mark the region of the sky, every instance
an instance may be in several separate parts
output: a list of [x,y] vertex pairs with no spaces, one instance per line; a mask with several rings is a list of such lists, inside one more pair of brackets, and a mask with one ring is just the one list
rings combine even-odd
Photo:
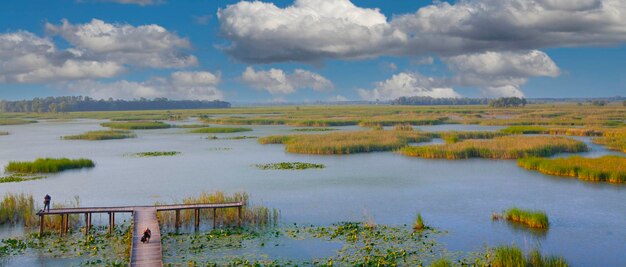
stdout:
[[403,96],[459,97],[599,97],[626,96],[626,0],[476,0],[442,1],[409,0],[395,1],[365,0],[303,0],[269,1],[203,0],[1,0],[0,5],[0,99],[14,100],[50,96],[81,95],[101,99],[127,99],[165,97],[173,99],[225,100],[236,103],[251,103],[390,100]]

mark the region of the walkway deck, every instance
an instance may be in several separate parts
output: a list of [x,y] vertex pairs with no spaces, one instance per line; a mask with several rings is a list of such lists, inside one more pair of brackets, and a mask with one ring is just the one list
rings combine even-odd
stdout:
[[[134,224],[131,255],[131,267],[138,266],[162,266],[162,257],[161,238],[159,226],[156,213],[158,211],[153,207],[142,207],[136,209],[134,213]],[[140,240],[143,234],[143,232],[146,228],[150,229],[152,233],[151,238],[148,243],[142,243]]]
[[[195,209],[195,228],[198,229],[200,220],[199,211],[202,209],[213,209],[213,226],[216,226],[216,209],[234,208],[238,208],[239,222],[240,226],[243,218],[242,215],[243,203],[239,202],[233,203],[205,204],[183,204],[169,205],[147,206],[130,206],[108,207],[84,207],[74,208],[52,209],[48,211],[40,211],[36,214],[40,216],[40,236],[44,231],[44,216],[60,215],[62,219],[62,223],[60,231],[62,236],[66,233],[69,226],[69,214],[85,214],[85,233],[87,234],[91,226],[91,217],[92,213],[108,213],[109,217],[109,233],[113,233],[113,229],[115,224],[115,213],[132,213],[134,222],[133,227],[133,235],[131,253],[131,261],[130,266],[163,266],[162,261],[161,235],[157,216],[157,212],[164,211],[176,211],[175,226],[180,227],[180,211],[183,210]],[[140,240],[146,227],[151,230],[152,235],[149,243],[142,243]]]

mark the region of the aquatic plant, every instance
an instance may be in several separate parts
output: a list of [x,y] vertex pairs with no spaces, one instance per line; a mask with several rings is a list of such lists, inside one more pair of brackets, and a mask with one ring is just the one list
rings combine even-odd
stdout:
[[294,170],[315,169],[321,169],[325,168],[325,165],[321,164],[306,163],[300,162],[281,162],[281,163],[259,164],[253,165],[262,170]]
[[12,161],[5,167],[5,171],[9,172],[22,173],[55,173],[71,169],[91,168],[96,165],[91,160],[82,158],[80,159],[56,158],[39,158],[34,161],[30,162],[24,162]]
[[150,157],[169,156],[174,156],[180,154],[181,154],[181,152],[173,151],[155,151],[151,152],[142,152],[133,154],[134,156],[139,157]]
[[399,131],[412,131],[414,130],[412,126],[413,125],[407,124],[398,124],[394,126],[394,130]]
[[252,129],[250,128],[236,127],[213,127],[209,128],[200,128],[189,131],[191,133],[232,133],[241,132],[252,131]]
[[19,125],[26,124],[35,123],[38,121],[30,120],[17,119],[7,118],[0,118],[0,125]]
[[15,173],[7,176],[1,177],[0,178],[0,183],[23,182],[24,181],[36,180],[46,178],[46,176],[32,175],[19,173]]
[[183,128],[190,129],[199,128],[203,128],[210,127],[209,125],[205,124],[182,124],[178,125],[171,125],[175,128]]
[[299,132],[317,132],[330,131],[334,131],[339,129],[331,128],[317,127],[313,127],[311,128],[299,128],[293,129],[290,131]]
[[18,194],[12,193],[6,193],[3,197],[0,203],[0,225],[5,224],[13,224],[22,223],[27,226],[34,225],[37,223],[35,203],[32,194],[26,194],[22,193]]
[[488,264],[489,266],[498,267],[567,267],[568,265],[566,261],[562,257],[552,256],[543,256],[537,249],[533,249],[529,254],[525,256],[522,250],[515,246],[508,246],[501,246],[491,249],[487,254],[489,259]]
[[599,144],[605,146],[609,149],[626,153],[626,135],[622,136],[610,137],[604,137],[594,138],[592,141],[597,144]]
[[68,140],[93,140],[91,141],[100,140],[111,140],[118,139],[133,138],[137,135],[129,131],[115,130],[101,130],[99,131],[90,131],[82,134],[76,135],[64,136],[61,138]]
[[115,129],[134,130],[156,129],[160,129],[171,128],[172,126],[166,123],[158,121],[130,121],[126,122],[111,122],[101,123],[101,126]]
[[464,132],[454,131],[445,132],[434,133],[442,139],[447,143],[455,143],[463,140],[470,139],[491,139],[496,137],[508,135],[500,132],[478,131],[470,131]]
[[515,207],[506,210],[504,216],[506,220],[522,224],[527,226],[531,228],[540,228],[545,229],[549,227],[548,216],[543,211],[529,210],[522,209]]
[[[242,202],[244,206],[242,210],[242,222],[247,225],[258,226],[271,225],[277,223],[279,215],[278,210],[260,206],[252,206],[249,202],[249,197],[247,193],[235,193],[232,195],[228,195],[221,191],[217,191],[212,193],[204,192],[197,196],[188,197],[177,203],[188,204],[223,203]],[[237,208],[230,208],[228,209],[221,209],[216,212],[216,219],[219,225],[231,226],[239,224],[239,216]],[[157,213],[160,225],[171,226],[175,225],[175,213],[172,211],[166,211]],[[188,224],[194,222],[194,210],[183,210],[180,214],[181,223]],[[200,215],[201,219],[208,222],[213,219],[213,213],[209,210],[201,210]],[[156,203],[157,206],[166,203]]]
[[451,144],[421,146],[417,147],[413,146],[404,147],[399,152],[405,155],[416,157],[431,158],[454,159],[464,159],[476,157],[482,158],[501,159],[513,159],[534,156],[550,156],[562,152],[582,152],[588,149],[584,142],[579,141],[563,137],[545,136],[504,136],[486,140],[466,140]]
[[527,126],[522,125],[518,126],[510,126],[506,128],[500,130],[500,132],[507,134],[540,134],[545,133],[549,130],[547,128],[539,126],[535,126],[529,125]]
[[456,266],[453,262],[445,258],[440,258],[430,263],[429,267],[451,267]]
[[1,131],[0,132],[0,136],[7,135],[9,135],[9,132]]
[[292,153],[315,154],[347,154],[380,151],[388,151],[401,148],[411,142],[424,142],[432,139],[430,134],[424,133],[417,131],[359,131],[355,132],[338,132],[325,134],[307,135],[271,136],[258,139],[261,144],[280,143],[285,144],[285,150]]
[[418,213],[415,221],[413,225],[413,229],[417,231],[422,230],[424,230],[426,227],[423,221],[423,219],[420,213]]
[[576,156],[565,158],[557,158],[551,159],[530,157],[532,158],[523,158],[518,160],[518,165],[529,170],[536,170],[542,173],[551,175],[562,176],[576,177],[581,180],[595,182],[626,183],[626,157],[608,155],[598,158],[587,158]]

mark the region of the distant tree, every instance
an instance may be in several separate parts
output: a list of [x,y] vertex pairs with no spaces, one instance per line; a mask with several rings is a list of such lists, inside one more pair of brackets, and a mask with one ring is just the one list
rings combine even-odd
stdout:
[[593,100],[592,103],[593,106],[604,106],[608,103],[606,101],[602,100]]
[[513,97],[502,97],[500,98],[491,100],[489,103],[490,108],[491,107],[515,107],[524,106],[527,104],[527,100],[525,98]]

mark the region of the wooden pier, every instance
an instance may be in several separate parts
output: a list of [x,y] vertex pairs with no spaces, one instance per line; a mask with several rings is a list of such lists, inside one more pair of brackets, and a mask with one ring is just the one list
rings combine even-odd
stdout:
[[[217,226],[217,209],[238,208],[238,225],[241,226],[243,218],[242,216],[243,202],[236,202],[232,203],[205,204],[183,204],[173,205],[139,206],[101,207],[86,207],[74,208],[52,209],[48,211],[40,211],[36,214],[40,216],[40,227],[39,231],[40,237],[44,232],[45,228],[44,221],[44,216],[61,216],[61,225],[59,231],[62,236],[66,234],[70,225],[70,220],[69,216],[72,214],[83,214],[85,221],[85,234],[87,235],[92,225],[92,214],[97,213],[104,213],[108,214],[108,233],[113,235],[114,231],[116,213],[131,213],[133,217],[133,233],[130,266],[162,266],[162,253],[159,223],[157,219],[157,212],[164,211],[175,211],[175,228],[181,227],[180,210],[194,210],[194,226],[196,230],[199,229],[200,219],[200,210],[205,209],[212,209],[213,213],[213,228]],[[140,240],[146,228],[151,229],[152,235],[149,243],[142,243]]]

